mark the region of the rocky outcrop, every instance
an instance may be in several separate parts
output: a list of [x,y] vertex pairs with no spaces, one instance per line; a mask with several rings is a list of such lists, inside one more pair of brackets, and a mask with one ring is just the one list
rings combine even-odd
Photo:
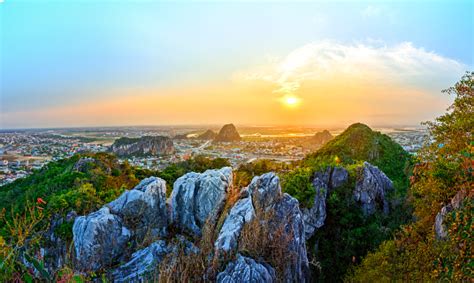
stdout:
[[[308,279],[309,269],[304,232],[304,223],[303,216],[300,210],[298,201],[294,198],[287,194],[283,194],[281,190],[279,179],[274,173],[267,173],[253,179],[250,185],[245,189],[241,195],[241,199],[236,203],[227,216],[220,231],[215,245],[218,254],[222,251],[228,252],[232,250],[239,250],[238,244],[242,229],[253,219],[263,226],[267,227],[265,231],[267,239],[277,239],[282,241],[282,247],[287,255],[284,268],[285,272],[283,275],[285,282],[304,282]],[[255,239],[255,241],[264,241],[264,239]]]
[[84,270],[97,270],[114,262],[122,255],[127,246],[128,241],[131,239],[131,233],[124,224],[121,218],[116,215],[110,213],[109,208],[103,207],[98,211],[85,216],[76,217],[73,227],[73,238],[74,242],[76,259],[79,267]]
[[134,189],[125,192],[117,199],[106,205],[113,214],[120,216],[123,221],[128,228],[133,230],[137,241],[141,242],[146,235],[154,237],[162,236],[166,234],[167,221],[168,221],[166,206],[166,182],[160,178],[154,177],[143,179]]
[[251,221],[255,215],[255,212],[253,207],[251,197],[247,197],[237,201],[230,211],[224,222],[217,239],[215,243],[215,247],[218,252],[222,251],[226,253],[237,248],[237,245],[241,231],[245,223],[247,223]]
[[207,131],[197,136],[197,139],[202,140],[212,140],[216,138],[217,134],[216,132],[215,134],[215,132],[211,130],[207,130]]
[[225,124],[221,129],[217,135],[214,139],[214,142],[236,142],[241,140],[241,138],[236,128],[233,124]]
[[189,173],[179,178],[174,184],[170,199],[171,222],[182,230],[197,236],[201,235],[201,229],[203,225],[209,217],[215,217],[225,202],[228,190],[232,183],[233,178],[232,169],[229,167],[225,167],[219,170],[208,170],[203,173]]
[[259,263],[252,259],[239,254],[236,260],[229,262],[224,271],[220,272],[217,276],[217,282],[222,283],[229,283],[252,282],[276,282],[275,270],[270,266],[264,263]]
[[362,209],[367,216],[374,213],[378,207],[382,208],[384,213],[388,215],[389,209],[389,203],[386,197],[389,191],[393,190],[393,186],[392,182],[381,170],[367,162],[364,162],[364,164],[361,168],[359,179],[356,184],[353,194],[355,201],[361,204]]
[[175,150],[173,142],[169,137],[159,136],[146,136],[139,138],[128,138],[124,137],[116,140],[109,150],[119,156],[146,156],[151,155],[155,156],[160,155],[169,155],[174,154]]
[[463,200],[466,196],[466,192],[465,190],[461,190],[456,193],[456,195],[451,199],[450,203],[442,207],[440,211],[437,213],[434,226],[436,238],[440,240],[443,240],[447,238],[448,234],[445,223],[444,222],[447,215],[449,213],[460,208],[461,208]]
[[[193,253],[198,253],[199,249],[193,244],[180,235],[179,235],[168,243],[163,240],[159,240],[151,244],[147,247],[133,253],[128,262],[121,265],[110,273],[110,277],[113,282],[151,282],[159,280],[159,266],[166,256],[170,256],[173,258],[178,257],[180,252],[182,252],[186,255]],[[168,264],[172,264],[169,261]]]
[[[132,190],[124,192],[120,197],[93,213],[76,218],[73,229],[76,265],[80,271],[96,271],[103,268],[116,267],[107,273],[109,279],[115,282],[140,282],[159,279],[159,270],[172,274],[173,268],[181,266],[180,256],[201,252],[194,244],[185,238],[185,234],[192,235],[197,242],[204,223],[214,227],[221,215],[232,180],[232,168],[226,167],[219,170],[209,170],[203,173],[188,173],[175,182],[172,194],[168,202],[171,222],[166,222],[167,210],[165,204],[165,184],[163,180],[153,177],[144,180]],[[275,268],[265,263],[241,256],[242,252],[258,252],[252,249],[279,249],[287,258],[276,265],[282,272],[279,276],[286,282],[307,282],[309,275],[309,265],[306,252],[304,220],[297,200],[289,195],[282,193],[279,178],[273,173],[267,173],[253,179],[250,185],[241,192],[238,199],[225,217],[214,244],[214,249],[204,256],[208,265],[202,278],[224,282],[274,282],[276,278]],[[213,273],[211,266],[216,257],[223,259],[237,258],[226,265],[225,270],[218,274]],[[136,243],[150,233],[161,238],[144,248],[136,251]],[[241,234],[246,227],[253,230],[256,222],[263,228],[256,239],[243,238]],[[167,223],[173,223],[175,235],[170,240],[166,234]],[[250,245],[244,248],[245,241],[265,245],[257,248]],[[228,257],[218,257],[224,252]],[[160,266],[161,262],[166,262],[166,266]],[[126,262],[117,266],[118,262]]]
[[303,216],[305,223],[305,238],[308,239],[312,237],[317,229],[323,226],[326,218],[326,199],[329,192],[344,185],[348,182],[349,176],[348,171],[342,167],[328,167],[322,171],[315,172],[312,183],[315,193],[314,199],[311,207],[302,209]]
[[111,272],[111,277],[113,280],[113,282],[143,282],[144,276],[156,277],[159,275],[152,273],[157,269],[155,269],[167,254],[168,254],[169,250],[167,243],[162,240],[153,243],[147,247],[143,249],[139,250],[132,254],[131,259],[126,263],[117,268]]
[[323,145],[332,139],[333,139],[333,137],[331,133],[327,130],[323,130],[325,131],[314,133],[316,134],[312,137],[311,138],[312,142],[318,145]]
[[52,274],[59,269],[63,267],[64,263],[67,261],[68,251],[67,241],[57,234],[57,230],[64,224],[72,224],[77,216],[76,211],[70,211],[64,218],[59,215],[55,215],[50,222],[49,228],[44,235],[44,244],[41,249],[41,253],[44,259],[44,267]]
[[77,261],[82,268],[88,270],[96,270],[102,267],[107,266],[118,260],[127,250],[126,248],[129,241],[133,239],[136,242],[142,242],[146,236],[152,239],[159,236],[163,236],[166,232],[167,224],[166,197],[165,198],[166,186],[165,180],[155,177],[151,177],[144,180],[132,190],[124,192],[119,198],[106,205],[98,211],[85,216],[77,217],[73,226],[73,236]]
[[328,190],[328,186],[319,178],[315,178],[312,183],[316,193],[315,194],[313,203],[311,207],[302,209],[303,217],[305,224],[305,238],[308,239],[312,237],[317,229],[323,226],[324,222],[326,218],[326,199]]

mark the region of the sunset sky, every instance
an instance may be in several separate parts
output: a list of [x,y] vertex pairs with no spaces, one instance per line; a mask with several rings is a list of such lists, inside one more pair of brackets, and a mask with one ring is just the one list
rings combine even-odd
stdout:
[[472,1],[336,2],[323,1],[294,3],[246,2],[220,2],[208,3],[184,2],[174,3],[142,1],[31,1],[0,0],[0,79],[0,128],[131,125],[209,124],[285,125],[342,126],[358,121],[373,125],[417,125],[443,113],[453,99],[440,91],[450,86],[474,66],[474,6]]

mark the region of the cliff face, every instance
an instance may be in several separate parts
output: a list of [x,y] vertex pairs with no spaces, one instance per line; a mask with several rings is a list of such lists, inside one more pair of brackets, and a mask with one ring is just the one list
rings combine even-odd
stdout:
[[170,138],[162,136],[146,136],[139,138],[121,138],[115,141],[113,145],[110,147],[110,151],[120,156],[128,156],[133,155],[137,156],[152,155],[168,155],[173,154],[175,150],[173,142]]
[[236,128],[233,124],[225,124],[221,129],[216,137],[215,136],[214,142],[232,142],[238,141],[242,140]]

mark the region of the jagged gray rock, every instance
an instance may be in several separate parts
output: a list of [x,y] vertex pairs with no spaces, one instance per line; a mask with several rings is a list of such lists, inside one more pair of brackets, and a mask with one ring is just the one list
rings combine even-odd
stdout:
[[208,170],[201,174],[192,172],[180,177],[174,184],[173,190],[170,198],[171,214],[171,222],[180,228],[197,236],[201,235],[201,229],[203,225],[209,217],[213,217],[222,207],[225,202],[227,196],[227,192],[232,183],[233,174],[231,167],[225,167],[218,170]]
[[67,244],[65,240],[60,237],[55,233],[56,229],[65,223],[73,223],[77,215],[75,211],[70,211],[65,218],[58,215],[55,215],[51,220],[49,229],[46,232],[44,236],[44,245],[41,250],[44,258],[44,263],[45,267],[51,274],[55,273],[58,269],[62,268],[67,259],[68,253]]
[[305,224],[305,239],[308,239],[312,237],[317,229],[323,226],[326,218],[326,199],[328,191],[328,185],[320,179],[316,177],[312,183],[315,193],[313,204],[310,208],[302,208],[303,217]]
[[441,208],[440,212],[437,213],[434,226],[436,237],[437,239],[442,240],[446,239],[448,235],[448,233],[446,229],[444,221],[448,213],[454,210],[459,209],[462,205],[463,200],[466,196],[466,192],[465,190],[461,190],[456,193],[456,194],[451,200],[449,204],[446,205]]
[[166,182],[159,178],[155,177],[151,177],[143,180],[133,189],[125,192],[117,199],[106,205],[110,210],[111,213],[120,216],[125,224],[129,229],[133,229],[134,235],[137,241],[141,242],[147,234],[153,237],[163,236],[166,234],[167,222],[168,221],[166,205]]
[[162,236],[166,233],[167,225],[166,196],[166,184],[164,180],[156,177],[151,177],[141,181],[136,187],[131,190],[124,192],[120,197],[106,205],[98,211],[85,216],[77,217],[73,226],[73,237],[77,259],[81,268],[87,270],[95,270],[111,264],[118,260],[127,250],[127,244],[132,238],[137,242],[142,242],[147,234],[152,238]]
[[127,263],[123,264],[111,272],[111,277],[114,282],[145,282],[147,277],[156,277],[149,279],[154,279],[158,276],[156,268],[170,250],[166,242],[162,240],[158,240],[147,247],[143,249],[139,250],[132,254],[131,259]]
[[[169,243],[163,240],[159,240],[144,248],[133,253],[130,259],[127,263],[121,265],[110,273],[110,276],[113,282],[151,282],[159,280],[159,266],[165,257],[172,254],[173,260],[182,252],[186,255],[193,253],[198,253],[199,249],[193,244],[180,235],[178,235]],[[172,265],[172,261],[167,263]]]
[[349,177],[349,173],[348,172],[345,168],[341,167],[333,167],[332,170],[329,187],[332,189],[335,189],[342,186],[343,185],[348,182]]
[[222,283],[229,283],[252,282],[276,282],[275,270],[267,264],[263,263],[259,263],[252,259],[238,254],[236,260],[229,262],[224,271],[220,272],[217,276],[217,282]]
[[284,276],[284,282],[308,282],[309,274],[309,264],[307,256],[304,219],[299,207],[299,203],[296,199],[285,193],[274,206],[275,215],[269,224],[271,234],[269,238],[276,238],[282,227],[285,236],[286,248],[288,252],[286,262],[287,260]]
[[251,194],[252,198],[253,205],[256,210],[266,211],[271,208],[281,195],[281,189],[279,179],[274,173],[266,173],[258,177],[254,177],[247,189],[250,194]]
[[393,189],[392,181],[380,170],[376,167],[365,161],[361,170],[361,174],[360,178],[357,182],[353,194],[355,201],[361,204],[363,210],[366,215],[372,214],[376,211],[377,207],[382,207],[384,213],[388,215],[389,209],[389,203],[386,198],[387,193]]
[[255,215],[255,212],[252,203],[251,197],[247,197],[237,201],[232,208],[226,218],[215,243],[215,248],[218,252],[222,251],[224,252],[228,252],[238,247],[237,245],[241,231],[245,223],[247,223],[251,221]]
[[131,237],[131,232],[125,226],[121,219],[117,215],[111,214],[108,207],[104,207],[99,210],[86,216],[77,217],[73,226],[73,237],[75,249],[75,255],[79,268],[83,270],[90,270],[94,271],[111,264],[121,256],[126,248],[127,244]]

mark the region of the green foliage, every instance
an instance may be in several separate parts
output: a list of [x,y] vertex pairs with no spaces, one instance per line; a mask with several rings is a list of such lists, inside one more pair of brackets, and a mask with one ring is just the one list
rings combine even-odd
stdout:
[[238,168],[235,173],[236,177],[235,178],[235,184],[239,187],[244,187],[248,185],[255,176],[258,176],[268,172],[278,172],[283,173],[288,171],[292,166],[292,165],[281,162],[274,161],[266,159],[259,159],[249,163],[241,164]]
[[316,193],[312,185],[311,181],[313,174],[313,170],[309,168],[298,168],[282,176],[282,190],[287,193],[291,195],[297,199],[302,207],[311,207]]
[[[368,255],[359,267],[354,269],[352,276],[348,278],[349,281],[366,282],[382,280],[387,281],[471,281],[474,275],[472,258],[473,230],[472,221],[473,203],[472,190],[473,186],[473,161],[474,98],[474,72],[465,74],[455,86],[443,92],[456,95],[454,102],[448,109],[448,113],[438,118],[433,122],[427,122],[431,134],[434,139],[433,143],[424,147],[420,152],[418,156],[417,164],[414,169],[409,190],[409,200],[412,204],[417,221],[404,227],[401,232],[396,234],[394,239],[386,242],[375,252]],[[435,238],[434,227],[435,217],[442,207],[451,201],[454,196],[462,191],[466,197],[461,203],[461,208],[454,211],[444,219],[448,234],[447,239],[439,240]]]

